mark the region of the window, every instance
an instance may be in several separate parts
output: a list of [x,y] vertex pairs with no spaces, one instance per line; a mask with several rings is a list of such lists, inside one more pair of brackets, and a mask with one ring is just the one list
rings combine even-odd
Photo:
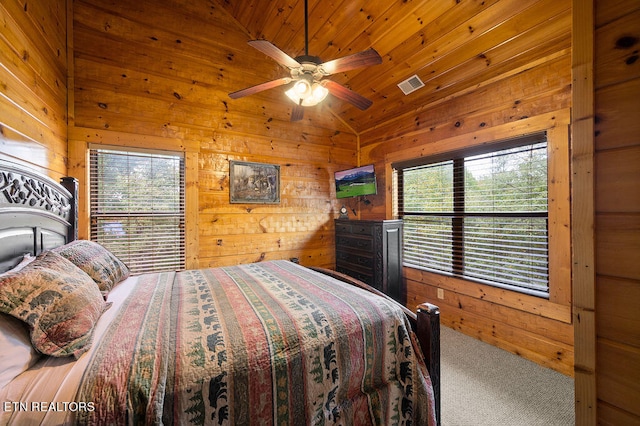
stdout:
[[135,273],[155,271],[181,270],[185,268],[185,172],[184,157],[180,154],[163,152],[122,149],[94,149],[90,149],[90,197],[91,239],[105,246],[123,261]]
[[392,165],[396,171],[398,214],[404,219],[404,265],[427,270],[548,298],[549,290],[547,181],[547,148],[546,135],[542,134],[494,145],[493,151],[466,151],[459,154]]

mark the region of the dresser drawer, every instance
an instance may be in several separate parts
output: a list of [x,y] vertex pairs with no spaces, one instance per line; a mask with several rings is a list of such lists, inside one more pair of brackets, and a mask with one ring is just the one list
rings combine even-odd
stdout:
[[346,264],[355,265],[353,266],[368,268],[374,268],[373,257],[370,255],[362,255],[351,252],[341,251],[336,252],[336,259],[337,263],[342,265],[346,267]]
[[365,235],[369,236],[373,235],[374,226],[369,224],[364,224],[355,222],[353,223],[340,223],[336,225],[336,234],[346,234]]
[[373,233],[374,226],[373,226],[369,224],[363,224],[355,223],[351,225],[351,230],[352,234],[363,235],[371,236]]
[[355,236],[339,235],[336,238],[336,247],[343,247],[347,250],[351,249],[355,250],[359,250],[371,252],[373,249],[373,240],[370,238],[359,238]]

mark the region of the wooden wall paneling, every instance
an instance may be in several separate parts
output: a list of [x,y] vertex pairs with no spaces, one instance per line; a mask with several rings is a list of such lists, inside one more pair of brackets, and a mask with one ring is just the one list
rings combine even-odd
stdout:
[[478,298],[451,290],[445,286],[444,299],[436,298],[437,287],[427,286],[422,282],[407,278],[407,290],[412,296],[410,307],[415,303],[426,300],[437,301],[439,308],[447,314],[442,316],[443,324],[469,335],[567,375],[573,375],[573,330],[571,324],[535,314],[529,313],[507,306],[506,300],[501,303],[489,303]]
[[637,117],[640,106],[640,63],[637,56],[640,43],[640,3],[620,0],[612,2],[596,1],[595,55],[594,62],[595,111],[596,115],[594,153],[596,168],[595,194],[596,306],[596,371],[597,421],[602,424],[640,424],[640,369],[640,322],[638,316],[638,293],[640,289],[640,194],[640,169],[638,165],[640,150],[639,128]]
[[599,275],[633,279],[640,279],[640,238],[640,213],[630,214],[615,213],[603,214],[597,213],[596,218],[596,231],[595,235],[597,243],[596,262],[597,270]]
[[[0,6],[4,19],[1,31],[4,41],[18,61],[15,63],[24,62],[23,73],[31,73],[31,76],[41,79],[40,83],[59,96],[55,97],[58,102],[66,97],[66,74],[67,70],[66,33],[66,3],[59,0],[55,2],[35,3],[28,8],[26,2],[22,6],[16,1],[3,2]],[[37,86],[33,85],[33,90],[38,91]],[[34,79],[28,82],[33,83]]]
[[[462,149],[472,144],[477,145],[489,144],[494,141],[504,140],[515,135],[522,135],[542,131],[563,125],[566,127],[569,123],[569,109],[540,113],[536,116],[522,117],[518,120],[513,122],[499,123],[494,126],[479,126],[477,130],[469,133],[459,134],[455,131],[456,127],[450,128],[448,134],[443,133],[443,137],[435,139],[427,132],[423,132],[401,137],[393,143],[398,144],[399,150],[384,153],[387,162],[400,161],[406,159],[419,157],[431,154],[448,152]],[[379,154],[373,153],[365,147],[360,150],[373,158],[377,158]],[[425,134],[429,136],[419,137]]]
[[[366,158],[375,159],[385,158],[394,160],[401,157],[398,153],[409,154],[413,150],[415,156],[422,156],[432,152],[442,152],[459,150],[472,142],[480,144],[507,138],[511,135],[533,133],[536,128],[547,129],[563,123],[563,116],[568,116],[568,110],[549,111],[541,106],[545,102],[552,102],[562,107],[567,107],[568,90],[564,90],[524,101],[517,100],[510,102],[501,109],[494,108],[465,115],[464,111],[459,111],[457,102],[450,106],[453,116],[441,118],[448,121],[428,126],[423,126],[423,120],[439,120],[441,110],[447,110],[446,105],[437,108],[432,116],[426,111],[415,118],[415,127],[420,129],[399,135],[394,133],[386,138],[382,132],[375,136],[380,140],[374,144],[362,142],[361,151]],[[488,96],[490,92],[480,91],[477,96]],[[472,140],[467,136],[471,133],[482,136],[474,136]]]
[[[640,286],[637,281],[622,278],[602,276],[598,278],[596,285],[597,296],[596,300],[598,311],[597,334],[603,340],[619,342],[634,348],[640,348],[640,312],[635,302],[628,302],[640,300]],[[613,305],[616,309],[610,309]]]
[[[357,145],[355,136],[344,131],[324,132],[318,132],[318,128],[307,128],[307,126],[294,127],[284,139],[275,139],[266,135],[258,135],[241,132],[232,132],[225,129],[213,131],[211,137],[200,143],[202,150],[207,150],[218,153],[232,152],[242,155],[253,152],[256,148],[272,151],[281,145],[285,145],[290,158],[311,159],[321,162],[344,164],[353,164],[357,161],[356,150]],[[330,150],[326,151],[322,146],[331,146]],[[246,142],[251,138],[251,143]],[[321,148],[323,152],[317,151]]]
[[199,264],[200,268],[218,267],[233,264],[241,264],[254,263],[269,260],[287,259],[298,262],[304,266],[334,267],[335,263],[335,253],[330,249],[324,248],[318,249],[302,250],[298,248],[292,251],[279,251],[271,250],[267,252],[246,252],[241,254],[230,256],[224,256],[200,259]]
[[170,150],[184,152],[197,152],[199,149],[199,144],[194,141],[186,139],[171,138],[167,137],[123,132],[119,132],[97,128],[88,128],[76,126],[69,129],[69,139],[89,143],[94,143],[107,145],[124,146],[133,143],[139,148]]
[[[343,148],[322,146],[317,144],[295,142],[279,140],[271,140],[258,137],[252,138],[248,135],[238,137],[234,135],[230,140],[237,141],[227,152],[223,146],[216,150],[202,149],[203,154],[202,163],[212,170],[228,172],[228,159],[247,161],[276,163],[286,167],[290,167],[290,173],[295,177],[305,178],[310,175],[302,175],[306,170],[313,176],[321,176],[327,179],[332,178],[332,173],[337,170],[349,168],[354,164],[351,160],[355,160],[353,153]],[[333,182],[325,181],[320,183],[329,188]]]
[[0,14],[3,18],[3,24],[0,28],[0,87],[2,94],[0,98],[0,143],[2,155],[34,167],[56,179],[65,175],[67,155],[66,140],[67,127],[66,118],[67,73],[66,32],[66,3],[62,0],[51,2],[37,2],[33,4],[24,2],[10,1],[0,3]]
[[[332,241],[331,235],[332,231],[323,226],[326,222],[325,218],[309,214],[303,219],[308,222],[308,228],[316,228],[314,222],[319,222],[321,226],[318,231],[317,239],[309,240],[308,229],[302,229],[295,231],[296,227],[301,228],[296,224],[289,224],[285,219],[275,223],[278,219],[267,213],[253,212],[244,212],[252,215],[252,221],[238,214],[212,214],[202,215],[203,221],[209,220],[217,222],[217,227],[204,229],[201,237],[203,246],[200,252],[201,258],[209,261],[227,256],[235,256],[247,253],[247,246],[251,247],[250,253],[262,253],[272,251],[274,246],[278,247],[279,251],[294,251],[304,244],[306,250],[312,249],[319,250],[326,249],[326,241]],[[281,234],[274,233],[268,228],[278,228],[282,230]]]
[[40,37],[44,45],[48,46],[48,50],[55,53],[55,58],[59,63],[59,69],[64,73],[67,67],[67,52],[66,48],[67,38],[67,2],[63,1],[38,1],[19,0],[11,2],[4,2],[5,6],[10,13],[15,16],[22,15],[29,19],[34,28],[39,28],[37,37]]
[[[290,185],[295,185],[297,191],[293,192],[286,189],[287,183],[283,183],[285,187],[280,195],[285,197],[281,202],[281,211],[284,213],[296,213],[304,215],[314,212],[323,212],[327,214],[334,212],[337,208],[333,203],[326,187],[321,188],[308,184],[303,181],[298,181]],[[228,172],[220,172],[221,177],[218,181],[219,187],[213,189],[202,184],[202,179],[199,180],[199,205],[200,209],[203,214],[212,213],[238,213],[244,211],[255,211],[260,207],[252,207],[245,205],[240,206],[227,204],[229,200],[228,177]],[[323,198],[317,198],[312,195],[320,190],[327,191],[327,196]],[[200,176],[206,171],[201,169]]]
[[[54,177],[62,177],[63,173],[59,172],[52,175],[50,167],[56,170],[63,168],[65,159],[63,156],[51,152],[50,147],[44,144],[27,137],[21,133],[15,131],[6,125],[6,123],[0,123],[0,156],[4,156],[6,160],[20,162],[28,167],[32,167],[41,173],[46,174],[50,174]],[[2,108],[0,108],[0,117],[2,114]]]
[[66,173],[66,162],[67,152],[66,141],[52,131],[48,125],[38,120],[34,120],[33,116],[26,111],[16,108],[16,104],[4,97],[0,97],[0,141],[3,153],[17,159],[22,160],[54,178],[61,177]]
[[[634,29],[640,28],[640,7],[637,2],[629,1],[626,9],[619,15],[617,19],[597,27],[596,36],[599,41],[595,47],[595,54],[598,64],[594,72],[595,87],[599,89],[618,82],[622,74],[627,79],[640,79],[640,66],[637,59],[638,52],[633,46]],[[621,27],[627,30],[621,33]]]
[[[459,309],[463,312],[468,311],[477,315],[485,315],[488,320],[509,324],[531,334],[543,334],[550,339],[570,346],[574,344],[573,328],[571,324],[563,319],[570,315],[568,309],[559,306],[547,307],[538,305],[542,308],[539,312],[529,312],[516,305],[510,306],[506,303],[510,296],[502,299],[494,298],[493,302],[488,304],[474,295],[464,291],[458,291],[462,286],[446,286],[446,280],[441,281],[433,280],[431,285],[423,285],[426,281],[413,279],[408,276],[407,282],[416,296],[412,296],[411,304],[418,303],[420,299],[425,300],[438,300],[439,307],[445,305]],[[444,289],[441,299],[436,296],[438,287]],[[530,303],[536,304],[535,300]]]
[[[597,392],[600,403],[599,407],[604,404],[613,406],[628,413],[634,420],[628,424],[637,424],[640,417],[640,405],[638,405],[638,395],[640,391],[640,371],[638,367],[638,348],[598,338],[597,361],[598,369]],[[599,413],[601,423],[608,423]]]
[[[411,280],[424,285],[451,291],[458,294],[462,294],[479,300],[481,305],[483,301],[489,303],[488,311],[495,305],[503,305],[528,314],[537,315],[567,324],[571,324],[571,307],[555,303],[550,303],[545,299],[502,289],[496,287],[474,283],[461,279],[432,273],[412,268],[405,268],[404,273],[407,280]],[[423,302],[416,300],[416,305]]]
[[[160,2],[153,0],[141,0],[134,3],[106,4],[100,0],[76,0],[74,6],[74,13],[76,20],[86,26],[90,26],[97,30],[117,34],[133,41],[148,38],[150,42],[161,41],[176,41],[174,37],[160,36],[170,34],[183,34],[200,43],[215,46],[224,45],[238,37],[246,37],[246,34],[229,15],[210,2],[199,2],[179,0],[167,0]],[[202,59],[207,59],[207,55],[194,55]],[[228,35],[227,40],[217,36]],[[214,56],[208,58],[215,61]],[[159,40],[152,40],[153,36]]]
[[[93,5],[79,3],[73,8],[76,21],[75,37],[84,41],[75,55],[83,55],[106,61],[114,61],[118,64],[124,63],[131,68],[153,74],[163,70],[159,75],[169,75],[191,81],[194,75],[198,76],[198,82],[222,85],[235,82],[236,76],[262,78],[267,68],[263,66],[255,66],[258,58],[262,59],[263,55],[246,45],[247,36],[235,30],[231,22],[215,14],[193,16],[185,13],[183,8],[172,9],[159,16],[158,7],[167,7],[167,2],[162,3],[136,2],[145,6],[140,10],[131,9],[128,5],[125,13],[100,9]],[[150,54],[149,49],[160,52],[163,58],[162,62],[153,64],[154,55]],[[274,77],[277,69],[275,62],[269,62],[271,73]],[[84,39],[91,36],[91,40]]]
[[[595,26],[596,30],[605,25],[624,16],[639,7],[637,0],[608,0],[605,2],[597,1],[595,5]],[[599,61],[599,57],[597,54],[596,56]],[[595,46],[596,50],[599,47]]]
[[624,149],[614,149],[598,152],[598,160],[596,164],[596,175],[598,179],[595,196],[596,202],[596,208],[599,213],[635,213],[640,212],[640,175],[640,144]]
[[[34,70],[26,70],[23,62],[17,63],[18,58],[13,58],[17,61],[3,61],[3,65],[0,69],[0,81],[4,82],[3,92],[6,104],[4,117],[16,109],[29,115],[31,120],[41,128],[40,132],[46,132],[48,137],[55,139],[66,139],[66,104],[60,101],[60,93],[53,92],[38,74],[34,74]],[[25,129],[25,133],[29,132],[31,136],[39,137],[37,129]],[[18,112],[13,112],[13,116],[18,116]],[[25,79],[34,79],[29,81]]]
[[[640,120],[628,116],[629,111],[638,111],[640,100],[637,95],[640,91],[640,78],[628,80],[625,84],[618,84],[606,86],[598,90],[595,95],[596,99],[595,124],[595,150],[601,150],[633,146],[637,144],[637,136],[640,132]],[[636,66],[640,69],[640,60]],[[633,51],[633,47],[628,50]]]

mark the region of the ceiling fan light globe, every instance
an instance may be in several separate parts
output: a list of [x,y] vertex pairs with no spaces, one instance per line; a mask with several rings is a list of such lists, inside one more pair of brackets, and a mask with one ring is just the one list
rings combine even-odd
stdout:
[[288,98],[296,104],[301,104],[302,100],[300,96],[296,91],[294,87],[293,87],[288,90],[285,93]]
[[301,98],[306,98],[311,92],[311,88],[309,83],[305,80],[299,80],[294,84],[293,88],[296,94]]
[[314,103],[314,105],[324,100],[328,94],[328,90],[322,85],[319,83],[314,83],[312,87],[312,90],[311,97]]

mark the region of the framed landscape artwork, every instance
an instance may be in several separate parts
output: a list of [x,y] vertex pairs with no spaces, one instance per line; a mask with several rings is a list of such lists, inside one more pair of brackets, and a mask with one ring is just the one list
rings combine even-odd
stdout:
[[280,202],[280,166],[276,165],[238,161],[230,160],[230,203],[244,203],[277,204]]

